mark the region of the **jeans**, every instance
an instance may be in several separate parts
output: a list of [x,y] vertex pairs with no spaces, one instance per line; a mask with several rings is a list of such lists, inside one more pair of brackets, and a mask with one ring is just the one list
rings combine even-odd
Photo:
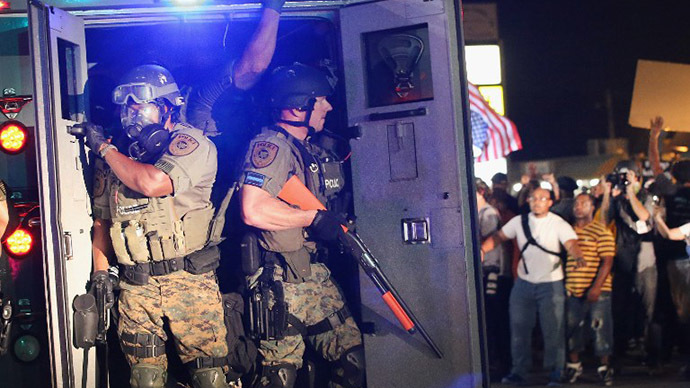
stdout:
[[690,259],[683,260],[679,260],[669,261],[667,265],[671,294],[678,316],[680,322],[686,324],[690,323]]
[[531,283],[521,279],[517,279],[510,297],[511,351],[513,364],[511,373],[525,377],[532,364],[531,336],[538,314],[544,341],[544,353],[543,364],[545,369],[560,374],[565,364],[565,318],[564,314],[565,302],[565,291],[563,281],[558,281],[546,283]]
[[566,303],[567,316],[568,351],[578,353],[584,351],[585,347],[585,340],[590,328],[594,335],[594,345],[595,355],[599,357],[611,355],[613,346],[613,328],[610,292],[602,292],[597,302],[591,303],[587,301],[586,297],[577,297],[569,296]]
[[652,364],[656,363],[659,351],[658,346],[658,331],[652,321],[655,308],[658,275],[656,265],[639,272],[630,273],[621,271],[614,273],[613,281],[612,302],[614,321],[614,338],[616,351],[620,356],[625,353],[629,339],[646,337],[645,338],[650,359],[647,361]]

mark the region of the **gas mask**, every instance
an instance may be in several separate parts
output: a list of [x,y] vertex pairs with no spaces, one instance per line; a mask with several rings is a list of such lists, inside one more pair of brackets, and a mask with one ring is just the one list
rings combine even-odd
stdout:
[[140,104],[130,104],[122,105],[121,110],[121,123],[126,135],[129,140],[128,153],[132,158],[143,163],[149,163],[154,162],[168,145],[170,140],[170,133],[161,123],[161,110],[160,106],[154,103],[142,103]]

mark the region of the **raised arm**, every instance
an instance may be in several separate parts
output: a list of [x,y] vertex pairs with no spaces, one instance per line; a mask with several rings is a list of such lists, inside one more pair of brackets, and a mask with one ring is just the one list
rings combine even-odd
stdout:
[[661,169],[659,150],[659,139],[664,123],[662,116],[658,116],[651,120],[650,121],[650,131],[648,155],[653,174],[655,177],[664,172],[662,168]]
[[264,7],[262,11],[262,16],[257,29],[248,44],[240,59],[235,65],[233,71],[233,77],[236,87],[242,90],[247,90],[256,84],[265,70],[267,69],[272,59],[275,50],[280,12],[285,0],[263,0]]

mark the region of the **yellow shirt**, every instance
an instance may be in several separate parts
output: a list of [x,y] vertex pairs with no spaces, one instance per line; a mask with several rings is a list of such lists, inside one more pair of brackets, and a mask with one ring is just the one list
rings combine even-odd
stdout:
[[[583,296],[590,286],[594,283],[601,265],[603,257],[615,255],[615,242],[612,233],[604,225],[597,221],[593,221],[583,228],[575,227],[575,230],[578,236],[578,243],[580,247],[587,264],[587,266],[579,269],[575,268],[576,262],[573,257],[569,257],[566,266],[566,288],[571,295],[578,297]],[[612,291],[612,276],[609,274],[602,286],[602,291]]]

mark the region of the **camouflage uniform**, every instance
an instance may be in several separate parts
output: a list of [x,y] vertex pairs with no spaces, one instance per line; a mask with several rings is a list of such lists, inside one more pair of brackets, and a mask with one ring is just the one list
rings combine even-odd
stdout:
[[[227,355],[226,330],[224,323],[222,302],[214,271],[194,275],[182,269],[162,276],[150,276],[146,285],[135,285],[122,280],[119,302],[119,315],[118,332],[124,345],[138,346],[123,339],[123,333],[148,335],[153,334],[164,340],[168,339],[163,329],[163,317],[168,317],[177,350],[183,364],[202,357],[223,357]],[[205,137],[201,131],[185,124],[176,124],[172,134],[172,140],[168,149],[155,165],[169,176],[173,184],[172,211],[174,223],[179,227],[195,215],[198,219],[190,221],[191,225],[184,228],[185,241],[197,241],[191,245],[175,241],[161,244],[164,251],[172,245],[180,258],[201,249],[200,243],[209,226],[208,208],[213,213],[210,197],[217,169],[216,149],[212,142]],[[102,161],[98,160],[95,173],[94,194],[94,214],[96,218],[111,220],[113,224],[122,219],[141,219],[142,214],[154,211],[156,201],[142,196],[126,187]],[[143,222],[144,247],[149,247],[143,254],[151,260],[154,255],[150,236],[157,234],[155,219]],[[129,365],[140,363],[155,364],[167,369],[167,360],[165,354],[149,357],[138,357],[127,353]],[[120,252],[114,243],[116,254],[121,265],[133,265],[131,256]],[[134,253],[128,241],[126,253]],[[117,237],[118,228],[114,233],[111,226],[111,236]],[[133,202],[140,204],[135,206],[124,206]]]
[[[316,251],[315,243],[305,239],[305,231],[302,227],[280,231],[262,231],[259,242],[263,250],[280,254],[282,267],[275,268],[274,279],[282,283],[287,311],[308,326],[324,320],[344,307],[344,302],[340,291],[330,277],[330,271],[322,263],[310,263]],[[265,129],[252,140],[245,162],[242,184],[256,186],[276,197],[287,180],[293,175],[297,175],[302,182],[306,182],[305,165],[313,171],[317,168],[315,161],[305,163],[300,152],[292,142],[297,140],[286,133],[274,127]],[[361,334],[352,317],[348,317],[345,322],[329,331],[305,338],[326,360],[335,361],[348,350],[362,344]],[[291,335],[279,340],[261,340],[259,351],[264,358],[263,365],[274,365],[286,363],[301,367],[305,346],[301,335]],[[320,189],[323,183],[321,178],[314,193],[322,202],[326,204],[325,191]],[[302,142],[312,155],[318,155],[321,151],[307,142]]]

